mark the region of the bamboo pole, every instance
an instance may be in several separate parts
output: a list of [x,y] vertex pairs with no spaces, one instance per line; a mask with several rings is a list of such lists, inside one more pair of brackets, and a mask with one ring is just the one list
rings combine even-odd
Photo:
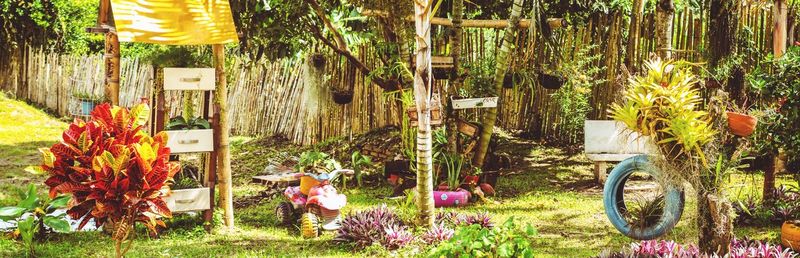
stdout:
[[234,222],[233,199],[231,171],[231,159],[229,147],[229,136],[230,126],[228,122],[228,108],[227,103],[228,97],[227,82],[224,69],[225,62],[224,45],[218,44],[212,45],[214,67],[215,65],[216,87],[214,101],[214,118],[216,121],[214,131],[217,156],[217,168],[220,202],[224,212],[223,220],[226,227],[230,230],[234,230]]

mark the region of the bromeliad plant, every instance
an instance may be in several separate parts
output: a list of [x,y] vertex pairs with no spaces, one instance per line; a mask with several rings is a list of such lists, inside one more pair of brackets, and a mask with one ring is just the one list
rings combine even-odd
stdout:
[[58,194],[71,194],[73,199],[67,212],[70,217],[81,220],[80,229],[92,218],[98,226],[111,223],[114,227],[113,235],[116,257],[122,257],[130,248],[135,238],[134,223],[141,223],[157,234],[156,228],[165,226],[161,218],[171,218],[171,212],[162,198],[169,193],[167,183],[179,169],[179,165],[168,161],[170,150],[166,147],[167,135],[163,132],[151,137],[141,130],[149,118],[150,110],[147,105],[141,104],[129,109],[102,104],[93,111],[89,121],[75,120],[63,134],[61,142],[54,144],[50,149],[42,149],[44,161],[40,168],[51,175],[44,183],[50,187],[50,196],[54,197]]
[[13,238],[21,237],[28,250],[28,256],[31,257],[35,256],[34,249],[34,241],[42,239],[49,230],[62,233],[71,231],[71,227],[65,217],[65,213],[56,214],[57,210],[67,207],[70,197],[63,195],[53,198],[41,198],[37,195],[37,191],[34,184],[29,184],[27,191],[19,191],[20,200],[17,205],[0,208],[0,220],[7,221],[14,221],[16,224],[16,230],[11,234]]
[[656,59],[646,63],[648,70],[646,75],[632,78],[625,93],[625,101],[624,105],[613,104],[610,109],[611,117],[615,120],[623,122],[629,129],[639,133],[643,136],[650,136],[668,160],[690,159],[699,158],[706,167],[708,166],[702,147],[712,141],[716,132],[711,126],[711,120],[707,112],[699,110],[702,100],[699,91],[695,87],[696,79],[688,69],[684,69],[669,61],[663,61]]
[[171,118],[165,127],[166,130],[182,130],[205,129],[210,129],[211,127],[210,123],[206,120],[201,117],[195,117],[187,119],[182,116],[178,116]]

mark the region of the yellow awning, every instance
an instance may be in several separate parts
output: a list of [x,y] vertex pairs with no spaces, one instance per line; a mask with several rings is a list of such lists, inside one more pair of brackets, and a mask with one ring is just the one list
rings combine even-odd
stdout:
[[221,44],[238,42],[237,36],[228,0],[111,0],[113,16],[116,30],[120,42],[138,42],[177,45]]

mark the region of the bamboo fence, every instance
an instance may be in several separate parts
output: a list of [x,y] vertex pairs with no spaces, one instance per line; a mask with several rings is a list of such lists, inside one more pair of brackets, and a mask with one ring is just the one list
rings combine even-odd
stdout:
[[[357,71],[351,76],[345,60],[331,53],[325,53],[328,62],[323,71],[316,71],[305,59],[291,58],[270,62],[262,61],[251,63],[235,62],[229,75],[229,119],[234,135],[284,135],[296,144],[311,144],[333,137],[347,137],[382,127],[399,125],[402,113],[396,94],[387,93],[369,81],[368,77]],[[80,56],[62,55],[26,48],[19,56],[0,57],[0,72],[11,76],[0,77],[0,90],[45,107],[58,116],[69,116],[73,93],[80,91],[103,93],[103,61],[100,55]],[[604,69],[598,77],[606,82],[592,89],[590,100],[592,110],[587,119],[605,119],[607,106],[617,98],[622,87],[622,66],[626,41],[622,36],[627,27],[619,13],[593,16],[585,26],[570,26],[564,29],[560,44],[568,51],[564,58],[573,58],[574,53],[588,45],[597,45],[592,54],[603,55],[595,65]],[[551,96],[555,91],[534,84],[529,87],[517,87],[502,90],[498,126],[534,138],[569,143],[582,142],[582,130],[567,130],[563,128],[561,111]],[[675,12],[673,46],[675,58],[701,63],[708,29],[707,18],[686,9]],[[130,106],[151,95],[153,83],[153,67],[136,59],[122,58],[121,70],[120,104]],[[499,48],[502,31],[494,29],[466,29],[464,33],[463,57],[466,64],[494,57],[495,49]],[[771,50],[771,11],[761,6],[753,5],[742,8],[740,26],[749,28],[752,33],[751,39],[763,54]],[[519,68],[545,62],[538,43],[529,41],[524,30],[519,36],[516,57]],[[644,17],[637,54],[632,66],[640,67],[654,49],[653,13],[647,13]],[[170,116],[181,114],[184,94],[167,92],[165,96],[168,104]],[[331,92],[335,89],[347,89],[353,92],[353,101],[345,106],[333,102]],[[370,46],[362,46],[357,51],[368,66],[375,66],[378,62]],[[445,31],[439,27],[439,36],[434,38],[436,49],[446,49]],[[462,111],[461,115],[475,121],[481,116],[481,110]],[[444,87],[448,82],[438,79],[436,87]],[[194,106],[203,98],[195,93]],[[443,51],[435,55],[448,55]]]

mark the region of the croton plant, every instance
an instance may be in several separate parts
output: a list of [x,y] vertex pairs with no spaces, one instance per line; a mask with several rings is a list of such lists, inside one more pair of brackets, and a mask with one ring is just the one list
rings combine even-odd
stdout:
[[67,213],[70,217],[82,220],[79,227],[83,227],[92,218],[98,226],[109,223],[114,225],[114,238],[117,242],[117,255],[120,256],[120,244],[127,239],[135,222],[141,222],[154,232],[158,226],[164,226],[163,218],[171,217],[171,212],[162,198],[167,194],[168,189],[165,185],[179,169],[179,164],[169,162],[170,149],[166,147],[167,136],[163,131],[152,137],[142,130],[149,117],[150,109],[147,105],[141,104],[129,109],[103,104],[93,110],[89,121],[75,120],[63,133],[61,142],[54,144],[50,149],[42,149],[44,164],[40,167],[50,175],[45,184],[50,187],[50,197],[60,194],[71,194],[73,198]]

